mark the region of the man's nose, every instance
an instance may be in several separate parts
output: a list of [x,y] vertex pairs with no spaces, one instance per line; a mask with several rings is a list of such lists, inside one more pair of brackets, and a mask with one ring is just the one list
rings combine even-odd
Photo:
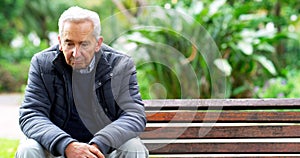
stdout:
[[79,50],[79,46],[75,46],[72,51],[72,56],[76,58],[77,57],[80,55]]

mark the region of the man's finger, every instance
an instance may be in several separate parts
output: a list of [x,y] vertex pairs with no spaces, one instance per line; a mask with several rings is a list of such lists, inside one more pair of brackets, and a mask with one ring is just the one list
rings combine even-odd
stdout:
[[89,148],[90,151],[98,157],[96,158],[105,158],[103,154],[101,153],[99,149],[92,145],[90,145]]

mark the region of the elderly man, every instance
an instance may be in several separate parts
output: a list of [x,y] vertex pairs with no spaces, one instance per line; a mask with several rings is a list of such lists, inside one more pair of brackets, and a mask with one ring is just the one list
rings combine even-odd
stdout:
[[121,53],[102,43],[103,39],[100,35],[101,30],[99,17],[95,12],[77,7],[71,7],[64,12],[59,19],[59,37],[58,35],[59,44],[51,47],[37,54],[32,58],[28,81],[24,100],[20,109],[20,127],[26,137],[19,145],[16,157],[20,158],[53,157],[66,157],[70,158],[85,157],[95,157],[99,158],[110,157],[126,157],[131,158],[138,157],[143,158],[148,157],[148,151],[141,141],[137,136],[145,129],[146,121],[143,103],[139,91],[136,75],[136,70],[132,59],[128,56]]

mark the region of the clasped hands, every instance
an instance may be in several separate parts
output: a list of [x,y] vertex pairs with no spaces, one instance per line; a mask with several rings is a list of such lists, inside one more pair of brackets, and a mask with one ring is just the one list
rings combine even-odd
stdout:
[[71,142],[67,147],[65,151],[65,154],[67,158],[105,158],[104,156],[99,149],[96,144],[89,145],[89,144],[77,142]]

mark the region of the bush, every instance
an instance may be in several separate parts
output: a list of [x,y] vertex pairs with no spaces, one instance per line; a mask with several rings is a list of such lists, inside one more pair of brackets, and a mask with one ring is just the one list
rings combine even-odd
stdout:
[[281,77],[273,78],[269,80],[265,83],[263,87],[256,87],[254,91],[254,92],[258,98],[300,98],[300,93],[299,88],[300,90],[300,71],[292,70],[287,73],[286,77]]
[[24,60],[18,63],[11,63],[7,61],[3,60],[1,60],[0,63],[0,92],[20,92],[22,89],[22,85],[26,84],[28,71],[29,70],[30,60]]
[[4,47],[5,46],[0,47],[0,92],[21,92],[22,90],[23,85],[25,85],[27,81],[28,69],[29,71],[31,57],[36,53],[47,47],[47,46],[46,42],[42,42],[39,46],[35,46],[29,41],[25,39],[24,45],[22,47],[18,48]]

